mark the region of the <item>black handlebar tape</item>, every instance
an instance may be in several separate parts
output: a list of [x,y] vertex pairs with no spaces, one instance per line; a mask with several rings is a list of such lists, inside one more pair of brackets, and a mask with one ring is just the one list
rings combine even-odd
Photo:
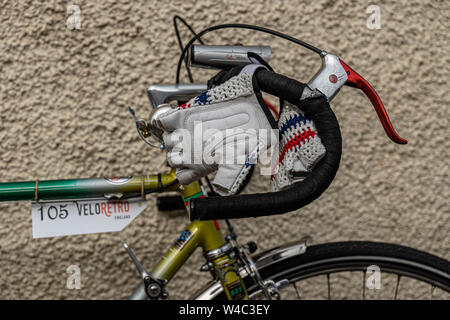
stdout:
[[256,82],[260,90],[272,95],[282,98],[295,105],[299,104],[303,91],[306,85],[298,81],[276,73],[261,68],[255,71]]
[[177,195],[178,196],[162,196],[157,198],[157,206],[158,210],[162,211],[166,211],[185,210],[186,208],[184,202],[181,196]]
[[335,176],[339,167],[342,149],[342,140],[338,122],[329,104],[324,96],[316,97],[300,101],[301,94],[305,85],[296,81],[274,73],[270,74],[266,70],[262,70],[256,74],[260,89],[272,94],[279,94],[286,100],[297,105],[304,112],[306,117],[314,122],[326,151],[324,158],[319,162],[303,181],[297,183],[284,190],[262,194],[238,195],[209,198],[199,198],[191,199],[189,206],[190,220],[198,220],[230,219],[239,218],[256,217],[280,214],[296,210],[307,205],[316,199],[328,188]]

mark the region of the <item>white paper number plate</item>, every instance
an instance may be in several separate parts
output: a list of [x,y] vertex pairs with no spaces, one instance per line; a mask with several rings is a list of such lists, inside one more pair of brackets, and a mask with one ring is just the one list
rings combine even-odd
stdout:
[[32,203],[32,220],[33,238],[40,238],[81,234],[98,233],[119,231],[124,228],[146,208],[146,201],[141,198],[133,198],[122,200],[108,200],[104,199],[58,202],[54,202]]

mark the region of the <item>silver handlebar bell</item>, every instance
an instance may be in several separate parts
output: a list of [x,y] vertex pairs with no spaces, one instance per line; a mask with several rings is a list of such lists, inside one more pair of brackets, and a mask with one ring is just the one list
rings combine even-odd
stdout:
[[260,56],[264,61],[268,63],[271,55],[271,50],[270,46],[242,46],[238,45],[234,46],[214,45],[193,45],[191,48],[189,57],[190,65],[194,67],[210,68],[219,69],[247,64],[251,62],[248,57],[248,53],[252,52]]

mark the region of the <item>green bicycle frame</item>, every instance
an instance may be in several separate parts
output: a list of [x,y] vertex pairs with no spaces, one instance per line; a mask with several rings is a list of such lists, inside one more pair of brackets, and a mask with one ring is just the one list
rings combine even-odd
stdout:
[[[200,183],[197,181],[185,186],[180,185],[176,179],[175,170],[167,174],[139,176],[128,178],[99,178],[19,182],[0,183],[0,201],[46,201],[66,199],[76,200],[103,197],[110,199],[124,198],[148,194],[153,192],[178,191],[187,205],[189,199],[204,196]],[[166,283],[171,280],[176,273],[198,247],[202,247],[205,253],[220,248],[226,244],[217,221],[193,221],[187,227],[168,250],[162,258],[153,268],[150,273],[153,278],[162,280]],[[234,259],[226,254],[218,256],[211,261],[212,271],[216,278],[220,280],[228,299],[247,299],[248,295]]]

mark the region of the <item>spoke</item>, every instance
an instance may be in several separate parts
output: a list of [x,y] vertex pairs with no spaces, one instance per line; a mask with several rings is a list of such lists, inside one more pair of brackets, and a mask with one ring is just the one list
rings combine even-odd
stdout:
[[292,284],[295,289],[298,299],[299,300],[301,300],[301,297],[299,291],[295,282],[292,283]]
[[400,275],[397,275],[397,279],[394,295],[394,300],[397,300],[398,291],[401,277]]
[[432,285],[431,287],[429,300],[432,300],[433,298],[434,292],[436,287]]
[[331,300],[331,292],[330,279],[330,275],[331,274],[327,273],[327,277],[328,291],[328,300]]
[[366,282],[365,284],[366,280],[366,271],[364,271],[363,274],[363,300],[365,300],[365,294]]

